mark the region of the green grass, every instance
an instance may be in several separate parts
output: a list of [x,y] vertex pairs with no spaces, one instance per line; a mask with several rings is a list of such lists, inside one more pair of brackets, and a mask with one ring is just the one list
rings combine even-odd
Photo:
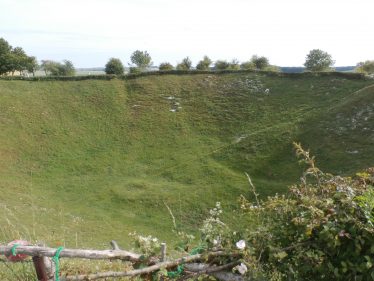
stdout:
[[[354,94],[358,90],[374,83],[367,80],[348,80],[341,77],[276,77],[253,73],[229,74],[157,75],[124,80],[50,81],[0,81],[0,202],[2,230],[0,241],[23,237],[34,240],[45,240],[50,246],[62,244],[71,247],[106,247],[109,240],[116,239],[125,247],[129,246],[128,233],[134,231],[157,236],[168,242],[173,242],[172,222],[164,202],[172,209],[178,224],[183,230],[195,232],[210,207],[220,200],[226,210],[234,210],[239,194],[250,196],[247,181],[244,172],[248,172],[262,197],[276,193],[285,192],[287,185],[297,182],[300,171],[292,149],[292,141],[300,141],[317,156],[317,161],[327,171],[350,174],[359,169],[372,165],[373,145],[373,88]],[[353,118],[359,120],[359,126],[340,131]],[[368,108],[372,109],[357,118],[356,114]],[[182,108],[176,112],[169,111],[178,106]]]

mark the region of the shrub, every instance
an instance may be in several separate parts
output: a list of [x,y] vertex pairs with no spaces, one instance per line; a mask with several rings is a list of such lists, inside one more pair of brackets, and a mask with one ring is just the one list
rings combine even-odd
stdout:
[[246,70],[252,70],[256,69],[256,68],[255,64],[251,61],[246,61],[248,62],[243,62],[240,66],[241,69]]
[[196,66],[196,69],[201,70],[209,70],[211,63],[212,65],[212,61],[208,56],[204,56],[204,58],[200,61],[199,62]]
[[355,71],[359,73],[372,74],[374,73],[374,61],[366,60],[368,61],[358,63],[356,68]]
[[217,70],[225,70],[229,69],[230,65],[227,61],[223,60],[218,60],[215,62],[214,69]]
[[268,65],[270,66],[265,67],[264,71],[277,72],[281,72],[280,68],[278,66],[272,65]]
[[315,166],[314,157],[310,156],[309,152],[302,149],[300,145],[295,144],[297,154],[308,167],[304,173],[300,184],[292,186],[287,195],[270,197],[266,200],[256,204],[252,204],[243,197],[241,199],[241,207],[250,222],[257,221],[257,227],[247,232],[248,241],[264,267],[281,273],[284,280],[372,280],[374,273],[374,229],[373,224],[374,202],[373,190],[374,180],[374,169],[368,169],[365,173],[359,174],[355,179],[325,174]]
[[144,256],[144,258],[147,258],[156,255],[159,251],[161,247],[161,243],[159,242],[158,238],[151,236],[146,236],[138,234],[135,232],[131,233],[128,235],[132,238],[135,248],[139,249]]
[[142,70],[140,68],[136,67],[130,67],[129,69],[129,73],[132,74],[137,74],[142,73]]
[[229,64],[229,69],[234,70],[240,70],[240,65],[238,60],[237,59],[233,59]]
[[330,71],[332,66],[334,63],[330,54],[319,49],[314,49],[309,52],[309,53],[306,58],[304,65],[305,66],[307,71],[317,72],[320,71]]
[[152,65],[151,57],[147,51],[144,51],[136,50],[131,56],[130,58],[132,63],[136,65],[140,70],[143,70]]
[[124,72],[124,67],[120,59],[116,58],[110,58],[106,65],[105,66],[105,73],[108,74],[122,75]]
[[189,57],[187,57],[183,59],[182,62],[177,65],[177,70],[190,70],[192,66],[192,62]]
[[75,72],[75,68],[73,64],[70,60],[64,60],[64,62],[59,68],[59,75],[66,76],[74,76],[76,71]]
[[174,69],[173,65],[169,64],[171,63],[165,62],[163,64],[162,62],[159,66],[159,70],[162,71],[169,71]]
[[43,60],[41,64],[41,69],[44,70],[44,71],[46,75],[59,76],[74,76],[75,74],[75,70],[74,66],[72,62],[68,60],[64,60],[64,63],[62,63],[50,60]]
[[254,55],[253,57],[252,55],[251,62],[256,66],[254,67],[258,70],[265,70],[265,68],[269,66],[269,60],[265,57],[264,56],[260,57],[256,55]]

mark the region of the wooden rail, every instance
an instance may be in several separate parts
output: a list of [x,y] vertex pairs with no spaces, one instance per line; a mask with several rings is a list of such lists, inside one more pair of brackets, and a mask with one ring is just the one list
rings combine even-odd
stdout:
[[[153,257],[148,260],[144,261],[141,255],[127,251],[121,250],[115,241],[111,241],[112,250],[71,249],[63,249],[60,253],[59,258],[66,258],[99,259],[118,259],[124,261],[128,261],[134,264],[141,262],[149,263],[146,267],[123,272],[107,272],[84,275],[73,275],[67,276],[62,274],[59,280],[64,281],[94,280],[112,277],[124,277],[145,276],[161,269],[170,269],[182,264],[194,263],[204,261],[209,261],[215,258],[225,256],[229,256],[234,260],[227,264],[222,266],[213,266],[202,263],[203,267],[198,270],[194,270],[190,265],[189,270],[191,276],[202,274],[216,273],[225,269],[231,268],[238,264],[240,256],[239,254],[231,254],[221,251],[210,252],[205,254],[199,254],[187,256],[170,261],[166,260],[166,244],[162,243],[160,258]],[[29,246],[19,245],[16,249],[16,253],[31,256],[33,261],[38,281],[50,281],[55,280],[55,268],[51,258],[55,256],[57,248],[53,248],[41,246]],[[0,255],[11,255],[13,245],[8,246],[0,246]],[[242,280],[229,273],[229,277],[218,280]]]
[[[71,258],[94,259],[119,259],[134,262],[138,261],[141,255],[118,249],[114,250],[95,250],[73,249],[63,249],[60,254],[60,258]],[[38,256],[53,257],[58,249],[54,248],[44,247],[38,246],[18,246],[16,250],[18,254],[24,254],[30,256]],[[0,246],[0,255],[11,255],[11,250],[13,246]]]

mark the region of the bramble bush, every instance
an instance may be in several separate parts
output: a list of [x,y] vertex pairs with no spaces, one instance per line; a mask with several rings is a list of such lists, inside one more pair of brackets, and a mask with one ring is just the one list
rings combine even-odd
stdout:
[[161,246],[161,244],[157,238],[150,235],[147,236],[141,235],[135,232],[131,233],[129,233],[129,235],[132,239],[134,245],[136,249],[138,249],[144,256],[146,258],[157,255],[159,253]]
[[374,229],[373,225],[374,203],[374,168],[369,169],[362,173],[358,173],[355,178],[336,176],[324,173],[316,167],[314,158],[298,144],[295,144],[297,154],[308,166],[301,179],[301,183],[290,187],[288,195],[276,195],[254,205],[242,196],[240,202],[244,217],[252,222],[257,222],[256,227],[252,227],[245,232],[245,236],[255,255],[263,267],[268,271],[280,272],[281,280],[374,280]]

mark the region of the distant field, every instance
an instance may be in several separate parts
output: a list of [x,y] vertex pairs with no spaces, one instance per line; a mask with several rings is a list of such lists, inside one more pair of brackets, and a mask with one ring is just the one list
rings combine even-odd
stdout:
[[[78,69],[75,75],[78,76],[95,75],[104,75],[105,73],[105,71],[97,70],[82,70]],[[45,73],[46,72],[38,70],[40,71],[36,71],[35,76],[45,76]],[[28,74],[31,76],[32,76],[32,74]]]
[[77,76],[92,75],[104,75],[105,73],[105,71],[93,70],[89,71],[91,70],[77,70],[76,73]]
[[[169,243],[173,242],[172,221],[165,204],[171,208],[180,228],[195,233],[210,206],[220,200],[225,210],[235,210],[239,194],[251,197],[245,173],[249,173],[262,198],[272,194],[285,192],[288,185],[297,182],[301,169],[294,156],[292,141],[300,141],[316,155],[320,167],[329,172],[337,172],[349,175],[360,169],[373,165],[374,145],[374,89],[372,80],[350,80],[339,77],[306,77],[284,78],[252,73],[210,74],[152,76],[123,80],[101,81],[97,80],[75,81],[0,81],[0,222],[2,226],[0,241],[22,237],[33,240],[41,239],[52,245],[104,247],[108,241],[115,239],[125,246],[129,244],[128,233],[134,231],[158,236]],[[238,225],[239,220],[229,222]]]
[[[280,67],[280,69],[282,72],[289,73],[300,73],[305,71],[305,67]],[[339,67],[334,67],[334,70],[340,72],[354,72],[356,66],[343,66]]]

